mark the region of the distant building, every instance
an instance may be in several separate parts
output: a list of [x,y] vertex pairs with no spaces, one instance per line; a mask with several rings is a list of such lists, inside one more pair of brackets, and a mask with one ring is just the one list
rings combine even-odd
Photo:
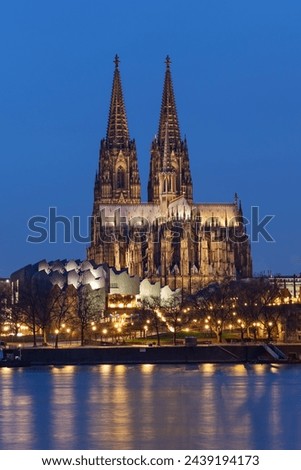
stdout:
[[289,342],[301,342],[301,275],[275,275],[268,278],[271,284],[276,284],[280,291],[280,296],[278,304],[282,306],[282,318],[284,335],[283,336],[284,341]]
[[76,290],[83,286],[89,286],[93,290],[97,290],[102,292],[100,308],[104,309],[106,306],[106,299],[109,288],[109,270],[107,265],[98,266],[89,261],[69,260],[59,260],[47,262],[45,259],[32,265],[28,265],[12,273],[10,280],[11,280],[12,295],[13,303],[18,303],[22,294],[22,290],[33,282],[38,283],[48,282],[52,286],[58,285],[62,290],[65,286],[73,285]]
[[288,301],[295,302],[300,302],[301,298],[301,276],[294,275],[292,276],[285,276],[277,275],[275,276],[270,276],[269,279],[271,283],[276,283],[278,287],[282,290],[284,298],[287,298]]
[[2,278],[1,276],[0,281],[0,307],[6,309],[8,309],[10,305],[11,299],[10,283],[10,279],[8,278]]
[[287,306],[287,309],[284,321],[284,325],[285,331],[284,340],[288,342],[301,342],[301,305],[295,303]]
[[[87,252],[87,258],[98,264],[107,264],[118,271],[127,269],[130,276],[138,276],[140,280],[147,279],[152,283],[159,282],[160,287],[169,286],[172,290],[179,289],[195,292],[211,281],[221,281],[226,278],[246,278],[252,276],[252,266],[250,245],[245,229],[241,204],[236,194],[233,202],[221,203],[195,203],[193,199],[193,188],[187,141],[181,136],[171,75],[170,58],[166,57],[166,68],[158,132],[151,145],[150,169],[148,187],[148,202],[141,202],[141,188],[135,140],[130,138],[124,102],[119,67],[119,60],[116,55],[111,100],[106,137],[100,143],[99,166],[95,180],[93,213],[91,229],[91,244]],[[204,175],[197,175],[198,183]],[[198,111],[193,110],[195,120]]]
[[141,306],[142,301],[151,297],[156,297],[164,302],[173,296],[174,292],[167,286],[161,288],[159,281],[151,282],[147,279],[141,281],[138,276],[130,276],[127,269],[118,271],[114,268],[110,268],[105,264],[101,266],[89,261],[71,260],[60,260],[50,261],[42,260],[32,265],[28,265],[14,272],[10,278],[13,303],[18,303],[22,294],[22,290],[33,282],[38,284],[47,282],[53,286],[57,285],[62,289],[67,286],[72,285],[76,290],[83,286],[89,286],[93,290],[97,290],[102,292],[100,309],[116,313],[121,311],[126,312]]

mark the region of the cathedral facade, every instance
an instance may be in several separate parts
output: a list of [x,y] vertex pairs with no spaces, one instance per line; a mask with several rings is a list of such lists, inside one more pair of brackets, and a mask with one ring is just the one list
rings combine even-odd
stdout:
[[106,137],[100,141],[99,165],[95,180],[93,209],[91,228],[91,243],[87,251],[87,258],[98,264],[106,263],[117,270],[127,269],[129,273],[154,282],[160,281],[162,287],[167,285],[172,289],[181,289],[193,293],[214,280],[218,282],[226,278],[244,278],[252,276],[252,266],[249,240],[245,230],[241,205],[236,195],[231,203],[195,203],[193,199],[193,186],[190,168],[187,141],[181,137],[171,74],[170,60],[167,56],[158,133],[151,145],[150,166],[148,185],[148,202],[141,202],[141,186],[135,140],[130,138],[122,89],[118,56],[116,56],[110,107]]

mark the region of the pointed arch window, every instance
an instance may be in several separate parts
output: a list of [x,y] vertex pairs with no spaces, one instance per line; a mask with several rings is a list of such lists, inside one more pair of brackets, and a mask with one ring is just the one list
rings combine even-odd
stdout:
[[163,192],[166,193],[168,192],[168,182],[166,176],[164,179]]
[[125,187],[125,170],[120,165],[117,170],[117,188],[120,189],[124,189]]

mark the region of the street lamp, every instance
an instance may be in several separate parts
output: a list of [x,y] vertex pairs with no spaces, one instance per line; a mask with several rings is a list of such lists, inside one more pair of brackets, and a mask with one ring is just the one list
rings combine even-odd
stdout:
[[96,342],[97,337],[97,333],[96,332],[97,328],[93,323],[92,330],[94,333],[94,338]]
[[71,329],[69,328],[67,328],[66,331],[68,335],[69,339],[69,345],[71,345],[71,337],[70,332],[71,334]]
[[59,347],[58,346],[58,341],[59,329],[55,329],[55,336],[56,334],[55,339],[55,348]]

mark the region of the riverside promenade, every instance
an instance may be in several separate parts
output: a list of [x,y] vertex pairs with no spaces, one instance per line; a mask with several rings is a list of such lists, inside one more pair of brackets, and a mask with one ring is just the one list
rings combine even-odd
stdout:
[[301,344],[282,344],[276,345],[261,343],[263,344],[223,344],[188,346],[151,346],[146,345],[134,346],[112,346],[61,348],[24,348],[20,350],[14,350],[16,354],[21,354],[22,360],[28,362],[32,365],[82,365],[105,364],[178,364],[217,363],[272,363],[276,362],[289,363],[301,363]]

